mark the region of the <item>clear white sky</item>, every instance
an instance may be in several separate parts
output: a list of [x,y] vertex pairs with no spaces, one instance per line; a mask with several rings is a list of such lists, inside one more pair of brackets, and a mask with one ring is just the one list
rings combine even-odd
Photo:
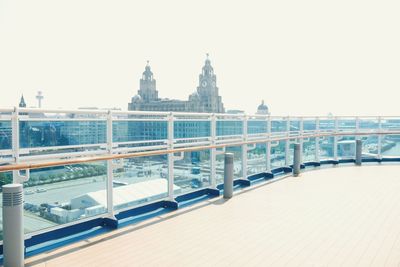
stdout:
[[43,106],[49,108],[74,108],[82,106],[111,107],[127,108],[127,104],[138,89],[140,76],[148,59],[151,64],[161,97],[185,99],[196,89],[199,74],[207,52],[209,52],[225,107],[229,109],[243,109],[252,114],[263,98],[274,115],[302,114],[311,115],[328,114],[385,114],[400,115],[400,1],[336,0],[228,1],[205,0],[199,1],[178,0],[104,1],[72,0],[68,1],[42,0],[13,1],[0,0],[0,107],[10,107],[18,104],[19,98],[23,92],[28,106],[36,106],[35,93],[41,89],[45,97]]

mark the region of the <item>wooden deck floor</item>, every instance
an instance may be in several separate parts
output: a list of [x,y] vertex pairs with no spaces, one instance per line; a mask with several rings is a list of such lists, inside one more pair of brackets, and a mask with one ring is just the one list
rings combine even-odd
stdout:
[[400,266],[400,166],[387,165],[383,166],[344,167],[317,170],[304,173],[298,178],[291,177],[269,184],[251,188],[235,195],[231,200],[215,199],[125,228],[27,259],[26,266],[160,266],[365,266]]

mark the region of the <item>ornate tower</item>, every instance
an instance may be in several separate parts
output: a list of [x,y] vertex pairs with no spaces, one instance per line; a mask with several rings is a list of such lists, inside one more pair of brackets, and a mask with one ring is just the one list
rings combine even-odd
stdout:
[[202,110],[198,110],[201,112],[220,113],[225,112],[221,98],[218,92],[218,88],[216,85],[216,76],[214,72],[213,68],[209,59],[209,55],[208,53],[206,59],[205,64],[202,69],[202,73],[199,76],[199,86],[197,87],[197,91],[201,102]]
[[158,92],[156,89],[156,81],[153,77],[153,74],[149,65],[149,61],[147,61],[147,64],[144,71],[141,79],[140,80],[140,88],[138,91],[138,93],[143,101],[147,102],[154,101],[158,100]]
[[26,108],[26,104],[24,98],[24,96],[22,95],[20,100],[19,107]]

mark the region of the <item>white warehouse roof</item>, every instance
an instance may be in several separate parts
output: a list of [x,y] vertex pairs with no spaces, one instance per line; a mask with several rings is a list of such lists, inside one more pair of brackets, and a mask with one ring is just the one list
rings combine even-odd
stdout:
[[[113,193],[114,205],[117,208],[134,204],[148,201],[165,196],[167,195],[168,185],[168,181],[165,179],[153,179],[155,180],[150,180],[131,184],[117,187],[113,189]],[[107,206],[107,202],[106,189],[87,193],[83,195],[77,197],[71,200],[71,209],[80,209],[98,205],[105,207]],[[179,193],[181,189],[179,186],[173,185],[174,193]]]

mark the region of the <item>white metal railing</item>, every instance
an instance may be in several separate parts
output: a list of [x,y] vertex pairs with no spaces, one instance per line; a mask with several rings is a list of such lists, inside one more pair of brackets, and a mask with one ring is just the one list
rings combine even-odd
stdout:
[[[372,136],[378,130],[385,130],[387,134],[396,134],[396,130],[400,130],[400,117],[390,116],[366,116],[314,117],[303,117],[295,116],[287,117],[277,116],[233,114],[184,113],[131,111],[83,110],[49,110],[26,108],[16,108],[12,109],[0,109],[0,121],[10,121],[10,136],[12,140],[10,147],[0,147],[0,155],[4,158],[12,155],[14,163],[26,161],[33,162],[51,158],[55,159],[80,157],[84,155],[104,153],[104,147],[109,147],[108,151],[119,153],[132,151],[136,152],[150,150],[172,148],[175,143],[180,148],[220,144],[232,145],[241,141],[263,140],[268,137],[275,137],[275,140],[301,140],[307,136],[319,139],[321,134],[330,134],[334,136],[333,151],[333,158],[338,159],[338,136],[344,136],[352,133],[365,132],[369,131]],[[78,144],[64,144],[54,145],[38,144],[20,145],[21,140],[24,140],[24,133],[20,133],[20,123],[42,122],[51,124],[57,122],[75,122],[79,123],[104,122],[102,142],[88,143],[81,139],[90,139],[90,132],[83,137],[78,137]],[[129,122],[143,122],[151,125],[133,126],[150,130],[139,137],[133,136],[131,141],[128,137],[120,136],[121,132],[113,133],[111,129],[114,123],[125,122],[126,135],[130,131]],[[92,127],[96,134],[100,131],[101,126],[83,124],[68,130],[69,134],[78,133],[83,129],[90,131]],[[183,133],[189,129],[193,131],[187,137],[179,135],[172,125],[176,122],[184,122],[190,126],[183,128]],[[208,136],[196,136],[196,131],[203,126],[189,124],[198,124],[203,122],[209,122]],[[164,136],[159,132],[152,132],[152,122],[165,122]],[[364,120],[368,121],[375,120],[379,122],[379,127],[370,129],[366,127],[360,128],[360,124]],[[264,123],[265,131],[252,133],[249,129],[254,129],[255,125],[248,127],[253,122]],[[290,142],[286,142],[285,148],[286,164],[289,164],[288,153],[290,149]],[[377,156],[381,158],[382,135],[380,134],[378,140],[378,151]],[[304,121],[315,121],[313,129],[304,128]],[[217,127],[219,122],[226,123],[240,121],[241,125],[236,124]],[[242,144],[243,164],[246,165],[246,146]],[[285,129],[274,129],[274,122],[280,123]],[[314,159],[318,160],[319,142],[316,142],[316,155]],[[324,121],[329,121],[330,127],[320,127]],[[293,130],[290,126],[292,122],[300,125]],[[398,122],[394,123],[386,122],[397,118]],[[35,129],[40,132],[44,129]],[[120,141],[118,137],[126,140]],[[88,153],[88,147],[92,149]]]
[[[171,149],[175,145],[180,148],[200,146],[221,145],[233,145],[237,143],[257,140],[262,141],[269,137],[275,140],[298,140],[302,143],[301,139],[311,137],[316,138],[315,153],[315,160],[319,161],[319,140],[322,134],[327,134],[334,137],[333,150],[333,158],[338,159],[338,136],[369,132],[372,136],[377,131],[385,130],[385,134],[396,134],[396,130],[400,130],[400,117],[390,116],[371,116],[309,117],[292,116],[288,117],[259,115],[229,114],[186,113],[131,111],[83,110],[50,110],[26,108],[15,108],[13,109],[0,109],[0,122],[10,121],[10,147],[0,147],[0,154],[4,159],[8,156],[12,156],[14,163],[27,161],[32,162],[50,159],[73,158],[104,153],[105,146],[110,154],[117,153],[138,152],[142,151]],[[88,131],[93,130],[95,134],[101,131],[105,132],[101,142],[87,142],[90,132],[78,138],[77,144],[61,144],[57,145],[31,144],[22,147],[20,143],[26,133],[20,133],[20,123],[39,122],[51,124],[57,122],[75,122],[79,123],[104,122],[104,127],[96,125],[77,125],[76,129],[70,128],[68,134],[79,133],[83,129]],[[140,136],[125,137],[121,135],[121,131],[113,133],[113,123],[125,122],[125,132],[130,135],[129,122],[143,122],[149,125],[132,126],[150,130]],[[379,126],[371,129],[364,127],[360,130],[360,124],[364,120],[368,121],[377,120]],[[259,132],[250,132],[255,126],[248,127],[251,122],[259,122],[266,130]],[[184,134],[179,135],[172,125],[176,122],[186,123],[189,125],[180,131]],[[164,122],[164,134],[154,131],[153,123]],[[377,157],[381,159],[382,134],[379,134],[377,145]],[[285,163],[289,164],[290,141],[285,144]],[[202,127],[207,129],[209,136],[196,136],[196,131]],[[243,143],[242,148],[242,163],[246,166],[247,148]],[[304,128],[304,121],[315,122],[313,129]],[[44,129],[37,129],[41,125],[32,127],[43,135]],[[198,124],[209,121],[209,126],[204,127]],[[218,122],[232,124],[218,127]],[[184,133],[189,129],[193,130],[187,137]],[[290,124],[295,123],[300,125],[292,129]],[[279,127],[274,129],[274,122],[280,123]],[[327,126],[321,127],[324,121],[329,122]],[[398,119],[397,123],[387,122]],[[238,120],[242,125],[235,124]]]
[[[15,108],[13,109],[0,109],[0,172],[13,171],[13,182],[19,183],[29,181],[29,170],[35,169],[103,161],[107,162],[106,183],[106,215],[113,218],[115,213],[113,189],[115,160],[166,155],[166,177],[168,186],[166,199],[171,200],[175,199],[174,185],[177,181],[175,173],[183,160],[185,153],[196,151],[210,151],[204,167],[209,174],[209,182],[206,187],[216,188],[220,171],[218,155],[233,147],[237,149],[237,162],[241,169],[240,178],[246,179],[255,172],[248,170],[256,165],[262,165],[264,170],[269,172],[277,162],[285,167],[291,164],[292,143],[299,142],[301,149],[308,159],[318,162],[324,157],[336,160],[343,157],[353,157],[343,155],[342,147],[351,146],[343,137],[349,137],[353,140],[362,136],[371,138],[371,146],[365,154],[379,159],[383,157],[383,147],[393,143],[400,143],[395,140],[386,140],[389,135],[400,135],[400,116],[351,116],[329,117],[272,116],[264,115],[193,113],[96,110],[52,110]],[[262,151],[262,157],[258,157],[257,151]],[[26,175],[22,175],[21,170],[26,170]],[[326,156],[321,153],[328,151]],[[175,123],[181,123],[178,128]]]

